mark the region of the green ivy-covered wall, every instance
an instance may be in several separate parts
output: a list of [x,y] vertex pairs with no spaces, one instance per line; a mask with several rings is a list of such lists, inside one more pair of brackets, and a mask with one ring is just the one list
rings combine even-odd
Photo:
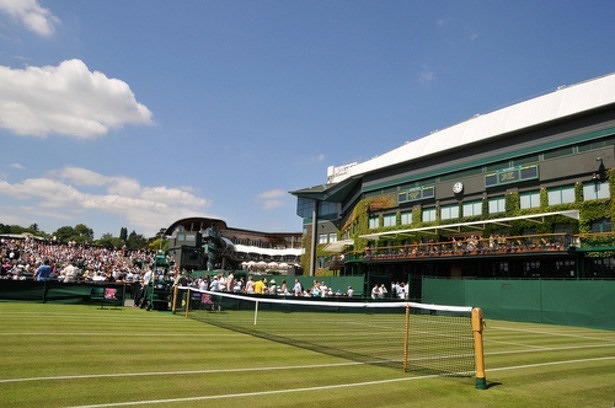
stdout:
[[[528,229],[533,229],[538,233],[551,233],[555,224],[571,224],[573,233],[589,233],[593,222],[606,218],[615,226],[615,200],[610,199],[603,199],[583,201],[583,184],[578,182],[575,186],[575,202],[553,206],[548,205],[547,188],[540,188],[540,207],[531,209],[520,209],[520,196],[518,192],[508,192],[505,197],[505,216],[511,217],[536,213],[572,209],[578,209],[580,213],[580,219],[578,223],[567,217],[561,216],[550,217],[540,224],[530,221],[516,221],[509,231],[510,235],[520,235]],[[385,195],[363,199],[354,207],[352,216],[344,226],[341,232],[350,231],[349,235],[355,242],[354,248],[359,251],[366,247],[370,242],[360,237],[369,233],[392,231],[399,229],[401,212],[396,211],[397,226],[381,227],[374,229],[369,229],[369,221],[370,213],[396,207],[395,197],[389,193]],[[421,217],[422,209],[420,205],[415,205],[412,209],[412,223],[403,228],[418,228],[433,225],[441,221],[423,223]],[[612,195],[615,191],[615,169],[608,169],[609,187]],[[461,220],[465,221],[499,218],[502,214],[497,215],[466,217]],[[488,235],[493,231],[503,227],[487,225],[483,234]],[[484,197],[482,205],[483,214],[488,214],[488,199]],[[391,238],[388,244],[401,244],[404,238]],[[415,239],[421,239],[420,233]],[[459,220],[452,220],[449,222],[459,222]],[[382,225],[381,215],[379,225]]]

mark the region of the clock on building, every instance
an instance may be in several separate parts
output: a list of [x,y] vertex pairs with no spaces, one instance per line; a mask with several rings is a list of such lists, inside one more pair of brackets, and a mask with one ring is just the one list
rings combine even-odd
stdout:
[[458,194],[462,192],[464,187],[464,186],[462,182],[456,182],[453,186],[453,188],[452,189],[455,194]]

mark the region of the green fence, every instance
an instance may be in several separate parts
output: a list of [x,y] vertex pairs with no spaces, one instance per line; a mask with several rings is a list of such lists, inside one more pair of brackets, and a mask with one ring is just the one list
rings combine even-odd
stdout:
[[605,280],[476,280],[423,278],[422,283],[423,302],[441,304],[477,306],[482,308],[486,318],[565,325],[615,330],[615,281]]
[[38,282],[29,280],[25,281],[4,280],[0,280],[0,300],[27,301],[50,303],[83,304],[93,304],[113,306],[123,306],[130,288],[128,285],[107,282],[95,283],[62,283],[55,281]]

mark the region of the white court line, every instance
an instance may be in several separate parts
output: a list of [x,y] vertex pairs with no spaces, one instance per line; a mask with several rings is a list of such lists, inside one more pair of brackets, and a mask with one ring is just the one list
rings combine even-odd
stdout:
[[0,336],[86,336],[109,337],[121,337],[125,336],[136,337],[209,337],[221,338],[219,337],[240,337],[246,335],[239,333],[230,333],[226,334],[210,333],[129,333],[131,334],[124,333],[96,332],[79,333],[69,332],[60,333],[54,332],[24,332],[22,333],[0,333]]
[[[304,392],[347,388],[378,385],[404,381],[412,381],[440,377],[437,375],[425,375],[427,376],[409,377],[402,377],[385,380],[331,385],[311,387],[294,388],[288,389],[243,393],[224,394],[204,396],[166,399],[134,401],[88,405],[74,406],[68,408],[101,408],[142,405],[164,404],[180,402],[186,402],[247,397]],[[491,369],[488,371],[502,371],[533,368],[555,365],[571,364],[598,361],[615,360],[615,357],[607,357],[575,360],[561,361],[523,365]]]
[[157,376],[201,374],[224,373],[249,372],[254,371],[271,371],[284,370],[301,369],[324,368],[362,365],[367,364],[362,362],[346,362],[342,363],[334,363],[294,366],[284,366],[262,367],[247,368],[225,369],[194,370],[186,371],[149,372],[118,373],[108,374],[74,375],[43,377],[17,378],[11,379],[0,379],[0,383],[35,381],[63,380],[84,379],[107,378],[127,377],[150,376]]
[[600,344],[590,344],[574,346],[560,347],[551,347],[538,349],[522,350],[511,350],[485,353],[486,356],[493,355],[504,355],[508,354],[531,353],[549,351],[560,351],[580,349],[600,348],[604,348],[615,347],[615,343],[610,343],[606,344],[602,343]]
[[550,331],[543,331],[527,329],[502,327],[495,326],[491,327],[492,328],[504,331],[522,332],[525,333],[537,334],[553,336],[569,337],[582,339],[595,340],[608,341],[612,341],[613,339],[588,336],[584,336],[570,333],[565,333]]
[[514,345],[512,346],[522,347],[526,347],[539,350],[548,350],[549,348],[547,347],[531,345],[530,344],[513,342],[500,341],[491,339],[488,339],[484,341],[489,344],[493,343],[497,344]]
[[[292,366],[279,366],[265,367],[222,369],[196,370],[184,371],[150,372],[117,373],[107,374],[72,375],[41,377],[28,377],[22,378],[0,379],[0,383],[7,383],[37,381],[64,380],[106,378],[131,377],[148,376],[173,375],[206,374],[242,372],[269,371],[296,369],[327,368],[359,365],[372,364],[377,364],[380,362],[376,361],[374,362],[350,362],[321,364]],[[615,344],[600,344],[596,345],[588,345],[574,346],[555,348],[550,348],[545,351],[561,351],[577,349],[599,348],[606,347],[615,347]],[[486,353],[485,356],[527,353],[539,352],[544,350],[514,350]],[[495,370],[490,368],[488,371]]]

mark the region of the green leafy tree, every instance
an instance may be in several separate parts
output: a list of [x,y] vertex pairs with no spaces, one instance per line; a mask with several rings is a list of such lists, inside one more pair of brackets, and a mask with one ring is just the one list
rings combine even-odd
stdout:
[[128,249],[132,250],[141,249],[147,247],[147,240],[142,236],[144,235],[137,234],[134,230],[128,235],[128,239],[126,241],[126,245]]
[[122,227],[120,231],[120,233],[119,238],[125,242],[129,241],[128,240],[128,231],[126,227]]
[[52,234],[60,241],[67,242],[71,240],[71,239],[75,234],[74,228],[70,226],[63,226],[59,228]]
[[153,239],[149,242],[147,246],[148,246],[149,250],[158,252],[157,251],[161,250],[166,253],[169,247],[168,241],[163,237],[159,237],[154,239]]
[[120,248],[124,245],[124,241],[117,237],[114,237],[111,233],[107,233],[102,235],[100,239],[96,241],[96,244],[105,248],[110,249]]
[[92,229],[83,224],[77,224],[75,227],[67,226],[60,227],[53,235],[57,237],[60,241],[64,242],[73,241],[80,243],[89,242],[93,242],[94,238],[94,233]]
[[82,241],[88,241],[92,242],[94,239],[94,231],[90,228],[83,224],[77,224],[75,227],[75,232],[78,236],[78,238]]

